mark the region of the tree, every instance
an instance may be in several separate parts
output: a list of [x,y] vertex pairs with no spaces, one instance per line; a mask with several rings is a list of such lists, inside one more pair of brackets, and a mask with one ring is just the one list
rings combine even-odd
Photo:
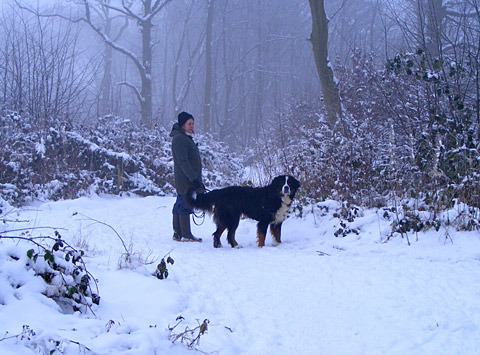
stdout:
[[50,123],[55,120],[73,121],[80,118],[88,109],[86,102],[87,92],[95,76],[96,65],[94,58],[81,67],[77,62],[80,55],[79,42],[79,29],[70,22],[62,21],[56,21],[52,18],[45,19],[38,15],[22,11],[18,12],[13,7],[10,16],[4,16],[0,24],[0,32],[3,32],[3,47],[0,51],[0,65],[2,69],[2,94],[4,102],[4,107],[20,112],[24,112],[34,119],[36,128],[48,128]]
[[[197,10],[195,1],[191,1],[184,15],[179,8],[174,13],[170,23],[166,23],[167,31],[167,37],[174,37],[170,29],[178,22],[183,21],[180,39],[172,41],[173,53],[174,51],[173,59],[172,84],[171,92],[173,105],[174,117],[181,111],[182,111],[190,91],[196,70],[194,63],[201,55],[201,48],[204,41],[205,34],[203,32],[195,36],[191,29],[194,17],[193,15]],[[186,54],[186,61],[182,64],[181,57]],[[186,69],[183,77],[181,67]],[[168,70],[164,67],[164,76]],[[167,56],[165,55],[164,61],[167,63]]]
[[[85,10],[85,20],[89,25],[102,39],[107,44],[117,51],[127,56],[134,64],[142,81],[140,87],[128,81],[122,83],[133,90],[139,103],[141,110],[141,123],[149,128],[153,124],[152,119],[153,106],[152,95],[152,68],[153,52],[152,31],[154,19],[166,5],[173,0],[139,0],[142,9],[137,11],[133,7],[134,1],[121,0],[121,5],[111,5],[109,0],[99,0],[95,6],[91,0],[81,0]],[[142,46],[141,58],[112,39],[105,29],[96,25],[92,16],[92,10],[98,6],[112,10],[134,21],[140,29]]]
[[[98,116],[102,116],[113,113],[112,82],[113,49],[113,47],[104,42],[105,46],[103,56],[103,77],[100,86],[99,106],[97,112]],[[97,14],[103,19],[104,25],[104,31],[109,38],[113,38],[114,43],[118,41],[128,26],[128,18],[122,16],[124,20],[124,23],[113,37],[114,20],[120,16],[112,17],[110,14],[110,9],[106,7],[99,7]]]
[[204,102],[203,119],[204,129],[207,133],[210,129],[210,123],[212,87],[212,76],[213,72],[212,67],[212,46],[213,32],[212,30],[214,18],[215,0],[208,0],[207,11],[206,33],[205,42],[205,46],[206,50],[205,53],[206,57],[205,64],[205,93]]
[[327,112],[327,117],[330,128],[334,128],[342,116],[340,100],[338,89],[335,83],[332,67],[330,65],[328,57],[328,22],[325,11],[324,0],[309,0],[312,17],[312,25],[311,40],[316,67],[321,84],[325,107]]

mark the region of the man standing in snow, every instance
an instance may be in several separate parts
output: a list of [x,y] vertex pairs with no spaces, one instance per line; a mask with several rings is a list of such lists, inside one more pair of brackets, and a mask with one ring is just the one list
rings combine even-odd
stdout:
[[190,215],[193,211],[187,207],[184,200],[184,196],[187,192],[189,188],[194,187],[198,193],[204,193],[204,187],[202,181],[202,167],[201,160],[198,148],[192,137],[194,133],[194,117],[190,114],[186,112],[181,112],[178,116],[178,121],[173,126],[170,135],[172,138],[172,153],[174,161],[174,175],[177,194],[177,198],[172,211],[173,215],[173,228],[174,232],[173,239],[176,241],[192,241],[201,242],[203,239],[195,237],[191,232],[190,225]]

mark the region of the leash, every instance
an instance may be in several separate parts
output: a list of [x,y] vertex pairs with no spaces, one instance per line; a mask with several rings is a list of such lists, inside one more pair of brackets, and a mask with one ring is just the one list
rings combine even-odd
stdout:
[[[205,219],[205,212],[197,210],[197,211],[194,210],[192,214],[192,219],[195,225],[200,226],[204,223]],[[201,219],[201,221],[197,223],[196,219]]]
[[[195,225],[200,226],[204,223],[205,219],[205,212],[200,210],[194,210],[192,214],[192,219]],[[203,185],[204,191],[204,193],[207,193],[211,191],[204,186],[206,185]],[[201,221],[197,223],[196,219],[201,219]]]

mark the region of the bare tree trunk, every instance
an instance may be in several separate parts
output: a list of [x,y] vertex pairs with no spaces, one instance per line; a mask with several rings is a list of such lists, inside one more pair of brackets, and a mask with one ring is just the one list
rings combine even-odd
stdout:
[[152,48],[151,33],[153,25],[152,24],[152,16],[151,0],[145,0],[144,17],[149,19],[142,22],[140,24],[142,35],[142,62],[144,70],[141,74],[142,85],[141,88],[141,94],[142,100],[140,100],[142,112],[142,124],[150,128],[153,126],[152,115],[153,110],[152,95]]
[[98,113],[99,116],[104,116],[113,112],[113,104],[111,95],[112,89],[112,61],[113,51],[111,47],[105,44],[104,54],[103,58],[104,64],[104,76],[101,85],[100,89],[100,93]]
[[141,108],[141,123],[149,128],[153,126],[152,118],[153,106],[152,95],[152,58],[153,44],[151,40],[152,36],[153,20],[158,13],[172,0],[141,0],[143,13],[139,14],[134,12],[129,2],[123,0],[121,5],[111,5],[109,0],[101,0],[98,5],[117,12],[135,21],[140,28],[142,39],[142,55],[139,59],[134,53],[120,45],[105,32],[105,30],[97,26],[92,19],[91,14],[94,5],[92,5],[91,0],[82,0],[85,10],[85,20],[90,26],[109,46],[127,56],[134,64],[138,71],[141,81],[141,86],[139,89],[136,85],[129,82],[123,82],[122,84],[132,89],[136,96]]
[[[262,113],[264,88],[264,76],[263,72],[264,62],[263,50],[262,46],[257,46],[257,59],[258,61],[256,73],[255,100],[254,105],[255,105],[253,117],[254,121],[252,127],[254,130],[254,138],[258,141],[260,131],[263,127]],[[259,43],[261,39],[260,33],[261,29],[259,29]]]
[[260,129],[263,128],[262,123],[262,109],[264,101],[263,99],[264,91],[264,71],[265,58],[264,53],[266,49],[263,42],[264,34],[264,27],[262,21],[264,14],[263,8],[259,4],[257,16],[258,16],[256,30],[257,40],[256,51],[256,64],[254,80],[254,91],[255,89],[252,105],[252,121],[250,125],[251,137],[258,141],[260,134]]
[[309,0],[312,17],[312,28],[311,39],[316,66],[322,89],[325,107],[327,111],[327,117],[329,126],[333,129],[341,118],[341,107],[338,89],[335,83],[333,72],[328,59],[328,22],[325,11],[323,0]]
[[[113,113],[113,107],[114,109],[112,93],[113,87],[112,81],[113,49],[108,43],[104,43],[103,66],[103,78],[101,84],[100,90],[99,105],[97,115],[102,116]],[[110,9],[104,6],[99,13],[103,18],[105,26],[105,33],[109,38],[113,38],[112,28],[116,27],[114,24],[114,20],[109,14]],[[121,26],[113,40],[117,42],[125,30],[128,26],[128,18],[125,18],[124,24]]]
[[[193,15],[195,2],[191,1],[184,19],[182,32],[180,40],[178,42],[178,47],[175,52],[174,66],[172,76],[172,87],[171,92],[175,118],[181,110],[182,112],[182,107],[187,98],[193,82],[194,62],[197,58],[201,50],[204,40],[205,33],[201,35],[197,44],[193,49],[189,48],[188,49],[189,54],[187,63],[182,66],[186,68],[186,78],[183,84],[180,81],[180,69],[182,52],[184,51],[184,47],[189,47],[188,41],[189,33],[189,25]],[[176,86],[180,86],[179,90]]]
[[438,57],[441,55],[442,43],[442,35],[444,24],[444,20],[446,16],[446,11],[442,4],[442,0],[426,0],[426,7],[427,5],[426,14],[426,32],[428,40],[426,44],[430,55],[434,57]]
[[204,104],[203,113],[203,127],[205,132],[208,132],[210,130],[211,122],[211,111],[212,81],[212,76],[213,72],[212,67],[212,29],[213,25],[214,15],[215,0],[208,0],[207,18],[206,29],[206,49],[205,88]]
[[[243,74],[240,79],[239,90],[240,99],[239,110],[239,116],[240,120],[239,124],[242,128],[241,133],[241,141],[244,148],[248,143],[248,131],[246,127],[247,123],[247,105],[248,91],[246,82],[246,78]],[[241,66],[241,72],[244,73],[246,72],[246,61],[242,59]]]

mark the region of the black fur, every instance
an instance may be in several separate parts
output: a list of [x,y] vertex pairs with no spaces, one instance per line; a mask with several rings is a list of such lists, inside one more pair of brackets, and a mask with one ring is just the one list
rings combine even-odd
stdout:
[[240,247],[235,239],[235,233],[242,215],[257,221],[257,242],[259,247],[264,247],[266,231],[269,225],[273,237],[277,243],[281,243],[281,225],[285,218],[290,205],[300,185],[299,181],[288,175],[276,176],[269,186],[261,187],[233,186],[212,191],[205,194],[196,194],[194,189],[190,189],[186,195],[185,201],[189,207],[213,213],[217,229],[213,234],[214,238],[214,247],[221,247],[220,237],[224,230],[228,230],[227,240],[232,247]]

